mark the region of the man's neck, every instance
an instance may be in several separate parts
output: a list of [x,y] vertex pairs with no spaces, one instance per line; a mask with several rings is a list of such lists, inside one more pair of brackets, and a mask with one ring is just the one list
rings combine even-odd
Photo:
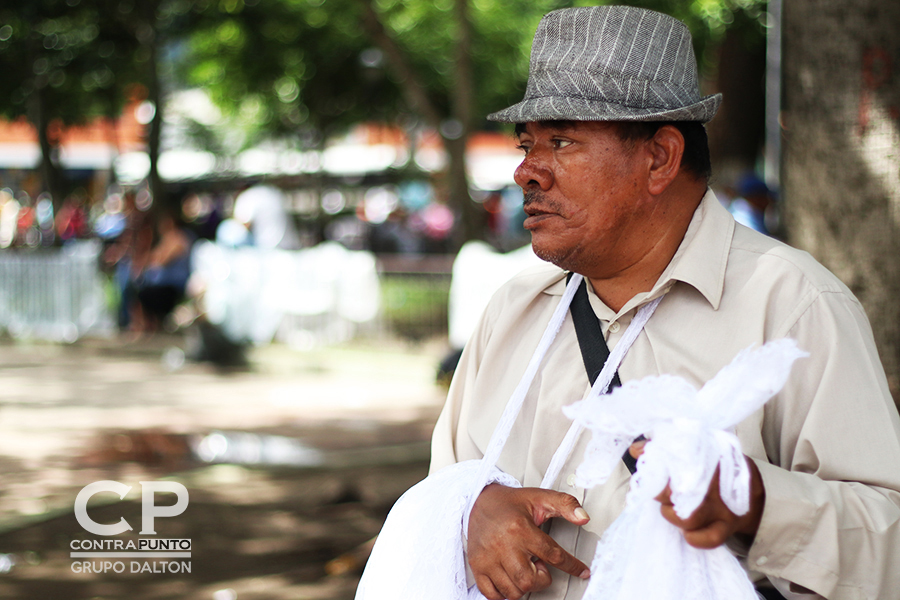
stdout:
[[654,227],[647,228],[654,234],[648,234],[648,240],[654,240],[645,246],[637,260],[620,270],[608,276],[586,276],[598,297],[611,309],[617,312],[637,294],[651,291],[653,287],[670,263],[682,242],[695,212],[706,191],[706,185],[696,183],[681,189],[673,189],[670,200],[660,204],[661,208]]

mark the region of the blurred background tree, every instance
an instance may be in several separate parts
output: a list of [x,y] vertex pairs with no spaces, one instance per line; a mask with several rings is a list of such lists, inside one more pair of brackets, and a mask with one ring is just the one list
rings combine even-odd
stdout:
[[125,100],[125,84],[136,81],[134,54],[136,47],[134,40],[114,24],[106,2],[78,2],[58,0],[36,0],[26,3],[2,0],[0,10],[0,74],[7,91],[0,95],[0,114],[11,119],[26,117],[37,130],[42,159],[40,168],[46,188],[58,203],[67,190],[61,178],[57,155],[61,125],[79,124],[97,116],[115,118]]
[[[444,196],[462,218],[457,243],[483,236],[483,211],[470,199],[465,160],[466,141],[473,130],[496,127],[484,120],[486,114],[519,100],[525,89],[531,39],[540,17],[551,10],[574,4],[566,1],[428,0],[209,0],[194,5],[204,18],[192,32],[179,58],[185,83],[205,88],[222,111],[244,130],[232,152],[270,137],[289,139],[302,147],[314,147],[331,135],[359,121],[384,121],[398,124],[411,133],[424,125],[440,133],[448,156]],[[720,78],[721,87],[742,88],[729,95],[737,106],[735,125],[720,127],[719,137],[729,138],[729,143],[714,144],[714,151],[736,159],[745,168],[756,160],[763,137],[764,2],[757,0],[649,0],[629,3],[667,12],[686,21],[693,31],[705,74],[716,76],[720,48],[740,45],[751,57],[726,73],[739,73],[740,77]],[[753,65],[749,79],[745,66]]]
[[124,104],[136,94],[146,98],[153,112],[147,139],[151,168],[149,177],[151,188],[160,198],[164,195],[157,171],[164,106],[162,90],[167,73],[161,72],[162,54],[168,43],[191,28],[192,3],[185,0],[35,0],[24,3],[14,0],[0,0],[0,74],[9,92],[0,96],[0,114],[11,119],[25,116],[34,126],[38,134],[42,158],[41,169],[46,188],[58,203],[69,190],[61,175],[58,160],[59,137],[63,126],[81,124],[100,116],[113,121],[119,114]]
[[[43,178],[56,199],[66,193],[56,158],[59,124],[77,124],[98,116],[113,117],[136,90],[144,94],[153,115],[148,127],[149,183],[156,197],[164,196],[157,169],[167,92],[196,85],[207,92],[226,117],[217,136],[205,131],[210,151],[232,154],[269,138],[303,148],[317,148],[329,137],[365,120],[398,124],[411,135],[426,128],[439,132],[449,159],[440,194],[461,217],[456,244],[483,236],[483,211],[470,199],[465,162],[466,141],[473,130],[496,127],[483,116],[520,99],[527,79],[529,46],[538,21],[548,11],[574,4],[564,0],[435,0],[34,0],[27,3],[0,0],[0,72],[10,91],[0,99],[0,113],[9,118],[27,117],[39,132]],[[711,130],[714,154],[738,154],[739,162],[753,162],[762,138],[762,81],[765,3],[760,0],[645,0],[630,3],[667,12],[687,22],[694,34],[703,72],[716,79],[719,53],[739,38],[742,49],[732,54],[751,57],[730,71],[740,77],[719,77],[715,87],[745,87],[740,93],[729,93],[737,119],[721,119]]]
[[784,207],[789,242],[810,252],[848,285],[866,309],[895,400],[900,401],[900,264],[900,139],[900,31],[900,4],[894,0],[864,0],[851,4],[836,2],[784,2],[784,105],[783,114],[784,158],[782,162]]

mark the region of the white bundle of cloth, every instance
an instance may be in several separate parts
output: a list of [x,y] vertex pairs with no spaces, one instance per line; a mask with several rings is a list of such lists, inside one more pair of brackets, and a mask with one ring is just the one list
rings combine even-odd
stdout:
[[706,551],[688,545],[679,529],[663,518],[656,497],[669,485],[676,515],[687,519],[703,501],[718,468],[721,500],[739,517],[749,511],[750,471],[732,428],[759,408],[784,386],[794,360],[807,355],[788,338],[743,351],[699,390],[680,377],[665,375],[629,382],[598,402],[589,398],[564,408],[565,414],[594,434],[576,474],[578,485],[589,488],[606,481],[633,440],[643,433],[649,438],[632,479],[625,510],[601,537],[591,566],[591,579],[582,600],[720,600],[757,600],[752,584],[736,559],[724,546]]
[[[627,351],[662,300],[658,298],[642,306],[606,362],[586,399],[572,406],[573,424],[553,457],[540,487],[551,489],[585,425],[595,430],[590,450],[578,475],[591,486],[605,479],[633,439],[643,432],[654,436],[639,464],[651,464],[640,474],[642,483],[630,492],[628,508],[598,545],[587,598],[608,600],[639,597],[635,595],[604,595],[609,588],[618,592],[636,589],[633,579],[650,561],[667,570],[666,563],[681,565],[668,571],[676,580],[682,569],[700,560],[683,542],[680,533],[659,516],[658,504],[653,515],[639,509],[651,489],[664,488],[668,477],[674,473],[679,515],[686,507],[699,505],[718,462],[732,469],[733,477],[721,476],[730,485],[745,486],[733,491],[734,508],[746,510],[748,475],[736,438],[724,431],[758,408],[783,385],[792,361],[803,354],[789,341],[778,342],[741,356],[698,393],[681,379],[662,377],[626,385],[611,398],[603,396]],[[494,482],[513,487],[522,487],[518,481],[495,466],[545,354],[558,333],[582,277],[574,274],[497,426],[482,459],[462,462],[434,473],[405,493],[391,510],[374,547],[356,592],[356,600],[485,600],[476,586],[467,586],[464,549],[469,515],[482,488]],[[734,588],[753,593],[745,574],[727,550],[722,549],[695,570],[718,580],[719,564],[725,564],[724,573],[738,581]],[[756,596],[679,594],[687,585],[669,590],[645,585],[640,599],[724,598],[756,600]],[[614,400],[637,389],[642,400],[657,407],[658,420],[642,421],[641,410]],[[667,451],[675,457],[714,457],[713,469],[679,469],[679,461],[668,458]],[[668,547],[678,547],[678,553],[669,554],[653,546],[662,536],[666,536]],[[603,552],[624,550],[636,560],[628,564]],[[671,437],[687,447],[701,450],[684,454],[677,444],[659,443]],[[727,449],[732,462],[722,459],[722,449]],[[621,582],[610,588],[601,578]],[[605,410],[611,399],[619,409]],[[614,572],[619,567],[631,569],[628,573]],[[673,583],[665,578],[658,578],[659,584]],[[722,585],[715,590],[730,590],[734,587]],[[696,431],[696,439],[684,431]],[[662,454],[664,459],[648,460]],[[666,418],[674,424],[666,427]]]
[[[389,514],[366,566],[355,596],[356,600],[486,600],[476,586],[468,587],[465,568],[464,539],[461,528],[475,480],[482,460],[469,460],[449,466],[434,473],[405,493],[396,503]],[[496,482],[511,487],[522,487],[515,478],[494,467],[487,480],[487,484]]]

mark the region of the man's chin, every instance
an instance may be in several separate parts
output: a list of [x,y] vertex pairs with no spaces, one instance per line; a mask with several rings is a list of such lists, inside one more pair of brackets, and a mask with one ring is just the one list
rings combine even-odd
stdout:
[[532,250],[537,257],[545,261],[553,264],[565,270],[571,270],[568,259],[569,253],[556,248],[549,247],[540,243],[533,234],[532,239]]

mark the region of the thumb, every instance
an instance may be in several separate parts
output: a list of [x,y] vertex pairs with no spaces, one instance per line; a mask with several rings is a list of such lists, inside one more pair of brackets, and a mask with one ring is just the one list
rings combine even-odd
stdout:
[[576,525],[585,525],[591,518],[575,497],[568,494],[551,490],[535,490],[540,492],[533,501],[533,513],[535,525],[539,526],[551,518],[562,518]]

